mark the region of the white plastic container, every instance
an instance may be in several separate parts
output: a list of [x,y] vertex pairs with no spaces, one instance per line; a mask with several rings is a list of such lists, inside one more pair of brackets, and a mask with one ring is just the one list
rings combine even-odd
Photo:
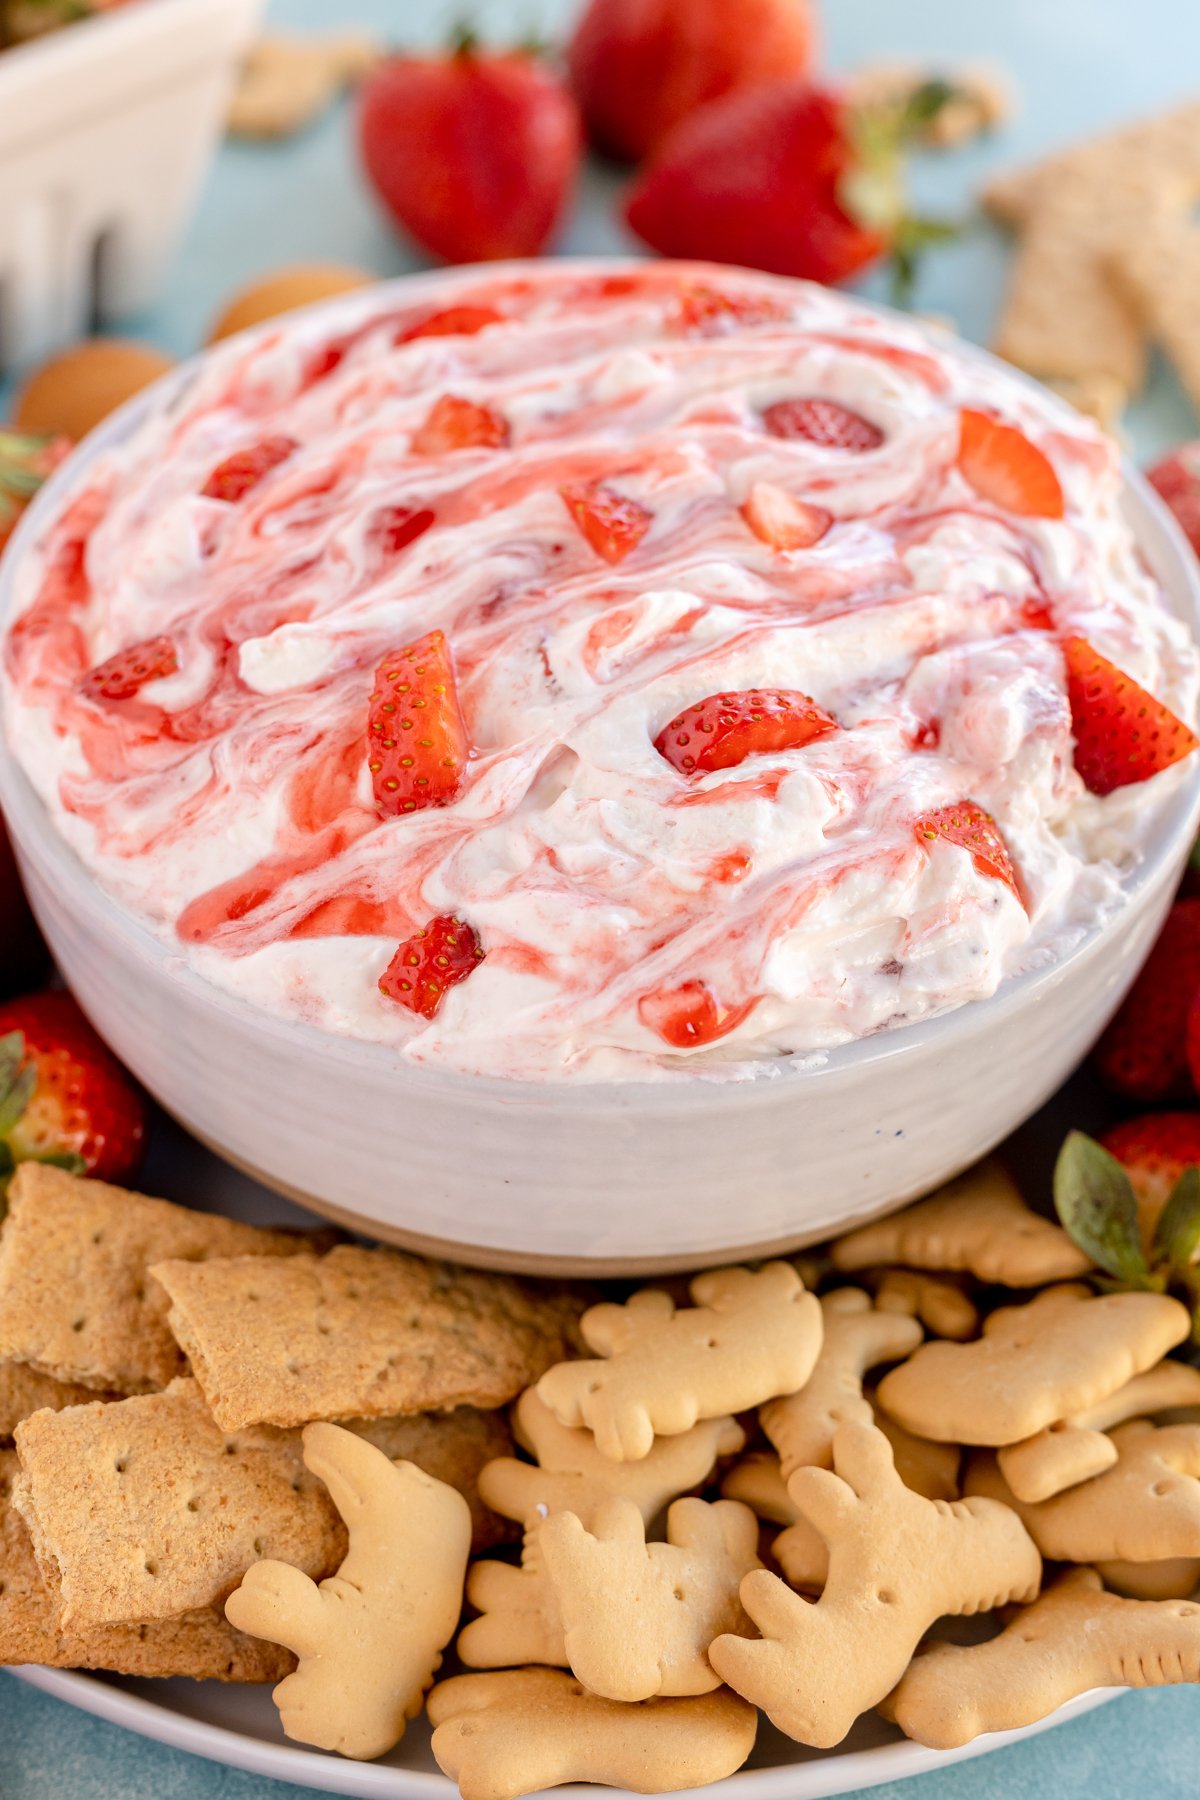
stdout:
[[196,199],[221,132],[237,65],[255,30],[264,0],[140,0],[0,54],[0,373],[36,359],[94,327],[142,308],[152,300]]
[[[387,1046],[344,1038],[270,1014],[204,981],[175,948],[108,896],[66,844],[0,733],[0,799],[37,915],[67,981],[112,1047],[174,1116],[228,1159],[317,1210],[377,1237],[492,1267],[594,1274],[688,1268],[813,1242],[928,1191],[984,1154],[1044,1103],[1081,1059],[1117,1007],[1157,935],[1200,824],[1200,756],[1158,807],[1120,910],[1053,965],[1005,982],[991,998],[830,1051],[811,1066],[767,1060],[754,1080],[584,1083],[493,1079],[418,1067]],[[13,608],[22,560],[87,467],[193,379],[195,362],[174,371],[108,419],[37,495],[0,563],[0,630]],[[1143,478],[1127,468],[1123,507],[1139,547],[1177,614],[1200,636],[1200,569],[1170,514]],[[386,302],[385,289],[323,303],[319,315],[331,333]],[[396,303],[410,303],[427,284],[443,295],[446,275],[397,280]]]

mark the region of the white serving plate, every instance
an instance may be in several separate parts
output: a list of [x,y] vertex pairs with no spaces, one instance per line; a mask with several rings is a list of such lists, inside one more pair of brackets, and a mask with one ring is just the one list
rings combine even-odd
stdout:
[[219,141],[236,68],[263,10],[264,0],[141,0],[0,54],[0,368],[31,362],[104,322],[138,311],[154,298]]
[[[430,1751],[428,1722],[419,1719],[388,1758],[369,1764],[351,1762],[288,1742],[282,1735],[268,1689],[178,1680],[156,1682],[38,1668],[11,1669],[8,1673],[85,1712],[161,1743],[250,1773],[329,1793],[372,1800],[456,1800],[457,1788],[438,1771]],[[1048,1718],[1023,1730],[987,1735],[952,1753],[930,1750],[909,1741],[872,1713],[860,1720],[843,1745],[832,1751],[814,1751],[793,1743],[763,1720],[749,1766],[724,1782],[691,1792],[718,1800],[818,1800],[926,1773],[1001,1748],[1085,1713],[1122,1691],[1104,1688],[1079,1697]],[[156,1133],[143,1185],[148,1190],[256,1223],[312,1223],[299,1211],[227,1166],[168,1125]],[[1070,1122],[1091,1123],[1087,1093],[1039,1121],[1060,1136]],[[551,1790],[558,1800],[590,1800],[611,1790],[574,1786]],[[1022,1144],[1022,1160],[1044,1161],[1039,1145]]]
[[[456,1800],[458,1787],[436,1769],[424,1720],[410,1728],[401,1746],[381,1763],[353,1763],[287,1743],[280,1734],[267,1692],[180,1681],[152,1683],[63,1671],[27,1668],[9,1671],[31,1685],[90,1714],[168,1746],[252,1773],[327,1793],[373,1800]],[[725,1781],[687,1792],[717,1800],[820,1800],[938,1770],[1009,1745],[1086,1713],[1122,1691],[1100,1688],[1073,1700],[1048,1718],[1022,1730],[987,1735],[960,1749],[941,1753],[902,1739],[880,1720],[860,1721],[841,1748],[817,1752],[794,1744],[763,1723],[750,1766]],[[558,1800],[592,1800],[611,1793],[615,1800],[634,1800],[627,1792],[573,1784],[546,1791]]]

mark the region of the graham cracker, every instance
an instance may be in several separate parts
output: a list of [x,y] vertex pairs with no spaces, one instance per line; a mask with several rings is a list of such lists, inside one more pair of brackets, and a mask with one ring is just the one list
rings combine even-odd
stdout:
[[1131,170],[1138,177],[1150,170],[1169,180],[1200,186],[1200,102],[1192,101],[1147,119],[1136,121],[1115,131],[1070,145],[1041,159],[991,177],[980,193],[985,208],[996,218],[1015,227],[1023,226],[1063,180],[1085,179],[1098,188],[1119,185]]
[[96,1390],[132,1394],[159,1390],[186,1370],[186,1362],[166,1324],[167,1298],[148,1272],[150,1264],[167,1259],[199,1259],[212,1256],[289,1257],[311,1246],[295,1234],[267,1231],[71,1175],[48,1165],[24,1162],[12,1181],[0,1244],[0,1359],[21,1361],[56,1379]]
[[23,1362],[0,1362],[0,1440],[10,1441],[16,1424],[36,1411],[46,1408],[57,1410],[97,1399],[96,1392],[80,1384],[61,1382]]
[[41,1576],[24,1520],[11,1501],[11,1487],[19,1466],[15,1451],[0,1451],[0,1665],[38,1664],[58,1668],[101,1669],[143,1678],[180,1676],[243,1683],[278,1682],[295,1667],[295,1658],[280,1646],[237,1632],[216,1609],[202,1609],[174,1619],[139,1625],[114,1625],[79,1631],[65,1630],[58,1623],[59,1602]]
[[158,1394],[37,1413],[15,1430],[21,1468],[12,1497],[27,1524],[42,1575],[61,1600],[63,1626],[73,1631],[104,1625],[165,1619],[222,1603],[256,1559],[276,1557],[319,1579],[334,1570],[345,1552],[346,1538],[322,1484],[303,1465],[300,1436],[267,1429],[230,1433],[216,1426],[194,1381],[183,1379]]
[[1061,189],[1047,195],[1029,221],[1018,244],[1007,295],[994,338],[994,347],[1001,356],[1040,378],[1085,384],[1102,377],[1126,399],[1141,388],[1146,374],[1146,337],[1136,312],[1111,279],[1107,261],[1113,246],[1125,240],[1164,200],[1155,192],[1125,185],[1097,194],[1064,181]]
[[318,1420],[386,1416],[470,1405],[490,1409],[504,1405],[572,1351],[571,1329],[581,1303],[557,1291],[544,1294],[509,1277],[457,1269],[392,1250],[340,1246],[323,1257],[239,1258],[157,1263],[152,1271],[171,1297],[169,1320],[215,1418],[228,1431],[256,1422],[288,1427]]
[[1143,233],[1125,240],[1111,255],[1108,263],[1115,285],[1132,306],[1142,325],[1170,360],[1195,406],[1200,409],[1200,228],[1185,219],[1168,218],[1150,222]]
[[1146,369],[1144,307],[1113,274],[1112,262],[1172,221],[1182,221],[1200,194],[1200,104],[1194,103],[1095,140],[994,180],[983,192],[985,206],[1022,232],[1008,294],[993,345],[1002,356],[1063,390],[1069,399],[1107,424],[1144,381]]

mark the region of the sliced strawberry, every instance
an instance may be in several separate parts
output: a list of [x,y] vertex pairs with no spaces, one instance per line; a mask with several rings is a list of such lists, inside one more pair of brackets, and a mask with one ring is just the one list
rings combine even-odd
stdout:
[[211,473],[202,491],[205,497],[235,503],[258,484],[266,475],[289,458],[299,446],[295,440],[287,436],[281,435],[266,439],[247,449],[234,453],[222,461]]
[[162,636],[133,645],[120,651],[84,675],[80,682],[80,691],[90,699],[103,702],[118,702],[134,698],[145,683],[173,675],[178,671],[177,653],[171,637]]
[[1060,482],[1049,459],[1022,432],[980,411],[965,408],[960,415],[958,466],[965,479],[981,498],[1017,515],[1058,519],[1064,515],[1064,499]]
[[1181,445],[1147,471],[1147,478],[1170,508],[1194,551],[1200,557],[1200,440]]
[[142,1157],[147,1112],[140,1092],[93,1029],[70,994],[60,989],[31,994],[0,1007],[0,1163],[5,1176],[21,1160],[51,1161],[110,1182],[126,1181],[135,1173]]
[[777,550],[790,551],[812,547],[824,536],[833,524],[833,515],[825,509],[804,502],[773,483],[762,481],[753,484],[747,499],[740,511],[750,529],[763,541]]
[[652,513],[637,502],[598,479],[586,484],[574,484],[560,489],[560,494],[578,528],[593,550],[610,564],[618,563],[637,547],[648,531],[653,519]]
[[395,342],[399,345],[422,338],[430,337],[474,335],[490,325],[502,322],[503,315],[491,307],[465,304],[438,311],[398,333]]
[[449,647],[442,631],[434,630],[416,642],[385,657],[379,665],[369,711],[367,746],[375,798],[381,816],[392,817],[451,802],[458,791],[470,747],[460,706]]
[[777,402],[765,408],[762,414],[763,425],[771,435],[786,439],[801,439],[822,447],[860,454],[877,449],[884,441],[884,434],[879,427],[859,414],[834,401],[819,397],[804,397]]
[[694,286],[685,289],[680,297],[676,320],[683,329],[699,331],[709,334],[786,320],[789,316],[787,308],[778,301],[766,295],[730,294],[709,286]]
[[730,1032],[747,1016],[754,1002],[731,1008],[724,1007],[708,983],[693,979],[672,989],[662,989],[643,995],[637,1004],[640,1020],[668,1044],[678,1048],[697,1048],[716,1041]]
[[449,915],[439,915],[400,945],[379,982],[380,991],[386,996],[428,1020],[435,1016],[448,989],[465,980],[485,957],[478,933],[466,922]]
[[1187,1167],[1200,1165],[1200,1112],[1179,1112],[1146,1114],[1119,1124],[1100,1139],[1101,1145],[1125,1167],[1137,1198],[1140,1224],[1144,1240],[1150,1240],[1158,1215]]
[[1075,745],[1074,766],[1090,791],[1103,796],[1122,786],[1143,782],[1189,755],[1200,743],[1195,733],[1158,700],[1079,637],[1072,636],[1063,645]]
[[468,448],[497,448],[508,444],[510,435],[508,423],[501,415],[489,408],[454,395],[442,395],[412,437],[411,448],[415,454],[433,456]]
[[1099,1041],[1095,1053],[1095,1062],[1105,1082],[1119,1093],[1144,1103],[1165,1101],[1188,1092],[1187,1033],[1189,1007],[1200,988],[1200,899],[1186,899],[1173,904],[1160,935],[1126,998]]
[[1020,902],[1021,898],[1008,847],[995,821],[989,813],[973,801],[965,800],[956,804],[935,809],[918,816],[914,828],[919,842],[932,842],[940,838],[969,852],[978,872],[1003,882]]
[[413,508],[399,504],[381,507],[373,516],[367,529],[368,542],[380,557],[388,558],[397,554],[421,537],[435,523],[435,513],[429,508]]
[[655,748],[680,773],[691,775],[733,767],[752,754],[771,754],[802,747],[838,729],[838,722],[802,692],[790,690],[748,690],[719,693],[705,698],[675,717],[655,739]]

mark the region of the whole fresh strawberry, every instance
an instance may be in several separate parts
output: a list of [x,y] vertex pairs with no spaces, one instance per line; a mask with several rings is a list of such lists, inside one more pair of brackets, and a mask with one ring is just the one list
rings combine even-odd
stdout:
[[844,281],[889,253],[901,275],[910,280],[916,252],[923,243],[950,235],[948,226],[908,214],[901,177],[903,149],[951,92],[941,84],[929,84],[905,108],[867,109],[849,106],[837,92],[793,79],[731,94],[694,112],[668,136],[634,184],[626,200],[626,221],[645,244],[667,256],[738,264],[831,284]]
[[71,450],[70,441],[64,438],[51,438],[0,430],[0,551],[11,534],[22,510],[48,476]]
[[1148,470],[1147,477],[1171,510],[1196,554],[1200,557],[1200,439],[1180,446]]
[[1190,1086],[1187,1062],[1187,1030],[1189,1009],[1200,988],[1200,899],[1184,899],[1171,906],[1164,928],[1126,998],[1096,1047],[1095,1062],[1106,1083],[1119,1093],[1142,1103],[1159,1102],[1188,1095]]
[[591,141],[604,154],[636,162],[655,150],[670,130],[700,106],[731,91],[805,74],[813,58],[813,18],[805,0],[669,0],[590,0],[567,48],[569,71]]
[[21,1160],[51,1161],[108,1181],[123,1182],[135,1173],[141,1161],[146,1127],[145,1105],[141,1093],[84,1016],[69,992],[44,989],[0,1006],[0,1172],[5,1178]]
[[1200,1112],[1175,1111],[1141,1115],[1117,1125],[1100,1139],[1101,1144],[1124,1168],[1136,1195],[1142,1239],[1149,1244],[1159,1215],[1187,1168],[1200,1166]]
[[49,955],[27,901],[9,838],[0,817],[0,998],[27,990],[33,984],[44,978],[49,966]]
[[362,87],[358,127],[360,154],[369,179],[394,220],[426,251],[448,263],[534,256],[544,249],[564,213],[576,179],[581,149],[581,127],[574,99],[555,73],[530,53],[482,51],[465,35],[450,55],[394,58],[381,65]]

